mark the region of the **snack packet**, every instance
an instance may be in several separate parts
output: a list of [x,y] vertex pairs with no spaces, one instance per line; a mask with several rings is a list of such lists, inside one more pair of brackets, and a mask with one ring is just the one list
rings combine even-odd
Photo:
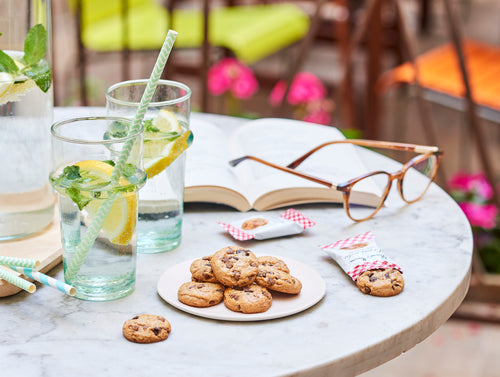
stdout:
[[[391,270],[398,270],[400,274],[403,272],[401,268],[382,252],[375,241],[375,237],[371,231],[357,236],[338,241],[332,244],[320,246],[331,258],[335,260],[342,269],[355,281],[365,272],[370,271],[368,278],[372,285],[382,284],[382,280],[387,280],[390,288],[396,294],[402,290],[401,282],[402,278],[395,281]],[[373,272],[377,270],[388,270],[388,275],[379,277]],[[375,294],[370,287],[363,287],[367,289],[362,289],[358,283],[358,287],[365,293]],[[401,286],[395,286],[396,283]]]
[[254,239],[260,240],[290,235],[299,234],[305,229],[314,226],[314,222],[306,217],[298,211],[290,209],[279,216],[272,214],[262,214],[242,219],[236,222],[228,223],[218,222],[218,224],[235,238],[240,241]]

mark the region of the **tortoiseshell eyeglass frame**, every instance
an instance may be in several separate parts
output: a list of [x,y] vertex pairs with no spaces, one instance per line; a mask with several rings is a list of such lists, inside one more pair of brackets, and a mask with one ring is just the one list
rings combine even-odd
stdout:
[[[343,206],[349,218],[356,222],[368,220],[377,214],[384,204],[392,185],[392,181],[397,180],[397,188],[402,199],[407,203],[414,203],[423,197],[431,183],[434,181],[440,161],[443,155],[443,151],[436,146],[429,146],[403,143],[357,139],[345,139],[347,140],[330,141],[317,146],[286,166],[281,166],[250,155],[245,156],[229,161],[229,164],[234,167],[243,161],[249,159],[288,173],[292,174],[342,192],[343,194]],[[401,169],[394,173],[390,173],[381,170],[372,172],[366,174],[336,185],[333,183],[294,169],[314,153],[327,146],[335,144],[351,144],[364,147],[373,148],[397,150],[417,153],[419,154],[404,164]],[[388,182],[381,197],[380,203],[369,216],[361,219],[353,218],[350,212],[349,199],[352,187],[361,180],[377,174],[386,174],[388,177]],[[404,195],[403,188],[403,180],[406,172],[409,168],[422,161],[423,161],[431,156],[436,156],[434,168],[429,177],[429,184],[419,197],[412,200],[407,200]]]

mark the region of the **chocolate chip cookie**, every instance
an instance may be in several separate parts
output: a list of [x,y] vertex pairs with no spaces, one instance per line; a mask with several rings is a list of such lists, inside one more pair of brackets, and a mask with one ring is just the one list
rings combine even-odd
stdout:
[[211,282],[216,283],[218,282],[213,273],[211,262],[211,256],[206,256],[199,259],[194,260],[190,266],[190,271],[192,275],[192,280],[200,282]]
[[171,324],[163,317],[158,315],[146,314],[142,314],[125,321],[122,328],[123,335],[130,341],[138,343],[150,343],[162,341],[168,338],[171,331]]
[[224,293],[224,303],[227,308],[233,311],[240,312],[247,314],[265,312],[272,306],[272,296],[266,288],[252,283],[250,286],[227,288]]
[[390,268],[388,269],[376,269],[365,271],[357,278],[356,283],[358,287],[363,293],[383,297],[393,296],[398,294],[404,289],[404,280],[400,271]]
[[299,294],[302,288],[302,284],[299,279],[294,277],[288,273],[271,266],[260,265],[256,279],[256,283],[271,290],[279,292],[293,294]]
[[267,225],[269,221],[267,219],[261,218],[253,218],[247,220],[243,222],[241,228],[244,230],[252,230],[257,228],[261,226]]
[[203,282],[186,282],[179,287],[178,292],[178,300],[187,305],[197,307],[207,307],[216,305],[222,301],[225,287],[221,284],[217,283]]
[[258,259],[258,263],[260,268],[271,267],[273,267],[279,270],[283,271],[287,273],[291,273],[288,267],[284,261],[276,257],[270,256],[261,256],[256,259]]
[[249,250],[241,247],[233,246],[228,246],[214,253],[211,260],[212,269],[215,277],[219,282],[229,287],[240,287],[248,285],[254,282],[258,271],[258,261],[256,256]]

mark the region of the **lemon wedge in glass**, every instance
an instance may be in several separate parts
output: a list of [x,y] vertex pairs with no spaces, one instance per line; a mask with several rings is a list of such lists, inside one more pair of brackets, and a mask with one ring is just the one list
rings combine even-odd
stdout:
[[[144,152],[143,165],[144,163],[144,169],[149,179],[155,176],[161,172],[172,163],[175,159],[181,155],[183,151],[187,149],[192,142],[193,138],[192,132],[188,130],[176,139],[168,144],[167,144],[159,157],[146,157],[146,152]],[[145,147],[146,150],[146,144]]]
[[167,167],[188,148],[192,141],[193,137],[191,131],[183,129],[175,114],[165,109],[161,109],[156,117],[151,122],[151,127],[146,127],[144,134],[143,157],[144,168],[149,180],[161,172]]
[[175,132],[180,133],[183,131],[181,126],[179,123],[175,114],[165,109],[161,109],[155,119],[153,119],[152,124],[155,127],[161,132]]
[[[135,191],[130,192],[123,192],[114,202],[103,224],[102,231],[105,237],[109,239],[112,243],[120,245],[126,245],[130,243],[136,225],[137,217],[137,195]],[[114,167],[102,161],[94,160],[85,160],[75,164],[85,176],[88,181],[89,188],[94,187],[108,183]],[[91,199],[85,207],[90,221],[94,218],[103,200],[99,199],[91,198],[92,191],[86,191],[84,187],[81,187],[81,194]],[[124,178],[120,178],[118,185],[122,187],[130,185],[129,181]]]

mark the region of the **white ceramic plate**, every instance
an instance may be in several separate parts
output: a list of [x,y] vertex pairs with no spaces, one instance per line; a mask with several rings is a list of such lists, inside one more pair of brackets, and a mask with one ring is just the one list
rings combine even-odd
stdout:
[[174,266],[165,271],[160,278],[157,287],[158,293],[166,302],[180,310],[202,317],[213,319],[231,321],[258,321],[279,318],[291,315],[307,309],[315,304],[324,297],[326,290],[325,282],[317,272],[302,263],[292,259],[283,257],[278,257],[287,263],[290,270],[291,274],[300,280],[302,284],[302,292],[298,295],[291,295],[283,294],[272,291],[273,300],[271,308],[267,311],[262,313],[248,314],[234,312],[226,308],[223,302],[217,305],[206,308],[199,308],[186,305],[178,301],[177,294],[178,289],[182,284],[191,280],[191,274],[189,270],[192,260],[185,261]]

